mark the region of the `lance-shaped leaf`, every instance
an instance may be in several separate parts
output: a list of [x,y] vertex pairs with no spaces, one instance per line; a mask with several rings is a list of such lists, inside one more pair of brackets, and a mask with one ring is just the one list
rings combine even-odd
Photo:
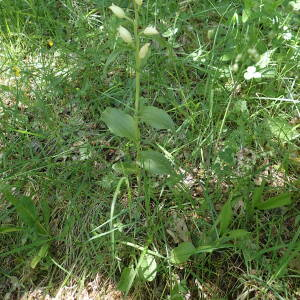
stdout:
[[256,207],[261,210],[265,210],[277,208],[287,205],[291,204],[292,202],[291,198],[291,194],[287,192],[271,198],[263,202],[257,204]]
[[1,226],[0,227],[0,234],[4,234],[12,232],[21,231],[24,229],[22,227],[18,227],[10,225],[3,225]]
[[141,162],[138,163],[146,170],[152,173],[159,175],[165,175],[174,173],[174,172],[170,163],[161,153],[155,151],[150,150],[141,152]]
[[37,255],[31,260],[31,265],[30,263],[31,268],[33,268],[34,269],[37,265],[48,253],[48,251],[49,245],[45,243],[40,249]]
[[102,114],[101,118],[105,123],[108,127],[110,131],[116,135],[121,137],[125,137],[132,140],[136,140],[138,137],[138,130],[137,125],[133,117],[128,114],[127,114],[121,110],[113,108],[107,108]]
[[175,126],[174,122],[171,118],[164,110],[157,108],[153,106],[146,106],[141,109],[141,113],[140,116],[142,121],[156,129],[167,129],[174,130]]
[[129,161],[127,162],[118,162],[112,165],[113,170],[120,174],[127,174],[125,175],[137,174],[138,172],[138,165],[134,162]]
[[219,216],[218,219],[218,220],[220,223],[220,231],[222,235],[225,231],[226,231],[230,224],[232,219],[233,212],[232,211],[231,202],[229,199],[223,206]]
[[224,235],[225,240],[231,240],[240,239],[244,238],[250,234],[251,233],[243,229],[235,229],[237,230],[233,230],[228,232]]
[[31,198],[26,196],[18,197],[18,198],[13,195],[8,195],[8,199],[15,207],[18,214],[22,220],[26,225],[40,234],[47,234],[47,231],[39,221],[39,215],[37,214],[37,210]]
[[261,186],[255,188],[253,192],[252,199],[252,204],[253,208],[257,208],[257,206],[261,201],[263,197],[263,194],[265,186],[265,181],[264,181]]
[[126,294],[128,293],[133,283],[137,273],[133,267],[134,266],[130,266],[123,269],[117,288],[121,291]]

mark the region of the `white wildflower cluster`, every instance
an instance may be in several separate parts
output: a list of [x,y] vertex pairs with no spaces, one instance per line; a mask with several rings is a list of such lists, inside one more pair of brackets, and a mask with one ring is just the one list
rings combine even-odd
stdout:
[[284,32],[282,36],[284,40],[291,40],[292,38],[292,33],[290,32]]
[[[118,28],[118,31],[119,35],[124,42],[130,45],[134,45],[134,40],[129,30],[128,30],[124,27],[120,25]],[[127,19],[131,21],[133,21],[131,19],[127,17],[125,11],[120,7],[112,3],[112,4],[109,8],[113,13],[116,16],[121,19]],[[149,25],[141,32],[146,36],[151,36],[158,35],[159,33],[155,26]],[[150,43],[146,43],[140,48],[139,53],[139,59],[142,59],[146,57],[148,53],[150,45]],[[135,0],[136,5],[140,6],[143,4],[143,0]]]
[[256,79],[261,78],[261,73],[256,71],[256,67],[254,66],[249,66],[244,74],[244,78],[247,80]]
[[283,29],[284,32],[282,34],[282,38],[287,41],[292,39],[292,37],[293,37],[291,32],[289,30],[288,32],[288,27],[286,26],[284,26]]
[[294,11],[300,11],[300,0],[296,0],[294,1],[290,1],[289,4],[291,6]]

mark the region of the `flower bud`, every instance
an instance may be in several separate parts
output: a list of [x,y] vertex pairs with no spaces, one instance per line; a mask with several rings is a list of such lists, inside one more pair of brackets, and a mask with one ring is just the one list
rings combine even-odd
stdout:
[[150,43],[145,43],[147,44],[143,45],[139,52],[139,58],[141,59],[145,58],[149,50]]
[[159,34],[159,33],[155,27],[154,26],[150,26],[150,25],[148,26],[144,29],[143,34],[148,36],[155,35]]
[[144,0],[135,0],[135,3],[139,6],[141,6],[143,1]]
[[118,29],[118,31],[120,36],[123,40],[124,41],[129,44],[132,44],[133,43],[133,39],[130,32],[125,28],[123,26],[119,26]]
[[112,5],[108,8],[119,18],[125,18],[126,16],[124,10],[118,6],[116,6],[116,5],[112,3]]

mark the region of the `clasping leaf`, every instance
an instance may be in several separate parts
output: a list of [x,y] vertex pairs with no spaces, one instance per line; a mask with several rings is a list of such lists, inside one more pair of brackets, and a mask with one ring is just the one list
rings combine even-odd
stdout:
[[169,115],[163,110],[155,107],[153,106],[146,106],[141,109],[141,114],[140,116],[142,121],[156,129],[169,129],[173,131],[175,129],[175,125],[173,121]]
[[161,153],[152,150],[148,150],[146,151],[142,151],[141,154],[141,162],[138,163],[146,170],[152,173],[159,175],[169,175],[173,173],[175,173],[174,172],[170,163]]
[[136,123],[132,116],[128,114],[127,114],[121,110],[113,108],[107,108],[102,114],[101,118],[105,123],[108,127],[111,132],[116,135],[121,137],[125,137],[132,140],[137,140],[138,138],[138,128]]

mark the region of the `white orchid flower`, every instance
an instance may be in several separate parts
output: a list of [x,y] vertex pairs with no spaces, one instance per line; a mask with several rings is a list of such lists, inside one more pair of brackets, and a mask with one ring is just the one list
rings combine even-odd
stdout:
[[150,36],[159,34],[159,33],[156,28],[157,27],[151,26],[150,25],[146,27],[143,32],[144,35]]
[[125,42],[129,44],[132,44],[133,43],[133,39],[131,34],[127,29],[120,25],[118,28],[118,31],[120,36],[123,40]]
[[145,58],[149,50],[150,43],[145,43],[147,44],[143,45],[139,52],[139,58],[141,59]]
[[108,8],[119,18],[126,18],[126,15],[123,9],[120,7],[112,3],[112,5]]

